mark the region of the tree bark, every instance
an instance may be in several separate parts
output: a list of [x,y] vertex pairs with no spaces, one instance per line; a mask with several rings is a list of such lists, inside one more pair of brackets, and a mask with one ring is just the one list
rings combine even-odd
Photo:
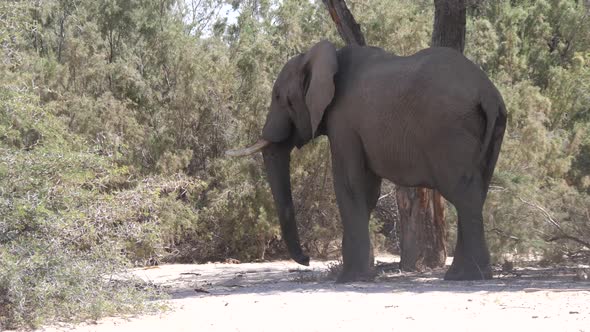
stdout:
[[453,48],[463,53],[465,45],[466,21],[466,0],[434,0],[435,10],[435,14],[431,46],[436,47],[440,46]]
[[446,240],[446,232],[444,200],[438,191],[424,188],[412,188],[398,187],[396,198],[398,202],[401,229],[400,244],[401,257],[400,268],[405,271],[423,271],[428,268],[444,267],[447,255]]
[[360,26],[356,21],[346,5],[345,0],[322,0],[329,12],[334,22],[341,37],[347,45],[354,45],[365,46],[366,44],[364,36],[361,31]]
[[446,234],[446,229],[444,221],[444,208],[442,197],[438,194],[431,190],[423,188],[413,188],[397,187],[397,201],[399,209],[401,224],[401,239],[400,244],[401,254],[400,269],[407,271],[422,271],[428,268],[437,267],[444,263],[446,259],[446,248],[445,244]]

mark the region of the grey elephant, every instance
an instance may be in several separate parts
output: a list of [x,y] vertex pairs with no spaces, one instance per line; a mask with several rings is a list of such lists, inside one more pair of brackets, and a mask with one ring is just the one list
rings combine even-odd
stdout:
[[370,256],[369,217],[378,200],[382,177],[402,186],[434,188],[456,207],[458,215],[458,233],[454,259],[444,278],[448,280],[492,279],[489,251],[485,242],[482,209],[499,154],[506,125],[506,109],[500,93],[480,69],[457,51],[447,48],[429,48],[407,57],[397,56],[375,47],[346,46],[338,50],[330,41],[320,41],[307,52],[291,58],[282,69],[274,85],[270,107],[260,140],[248,148],[228,151],[228,155],[239,156],[262,151],[268,179],[279,218],[283,237],[291,257],[300,264],[309,265],[309,257],[302,252],[295,218],[290,181],[290,153],[294,147],[300,147],[319,135],[327,135],[330,143],[335,193],[343,226],[342,252],[343,268],[337,282],[345,282],[365,279],[372,274]]

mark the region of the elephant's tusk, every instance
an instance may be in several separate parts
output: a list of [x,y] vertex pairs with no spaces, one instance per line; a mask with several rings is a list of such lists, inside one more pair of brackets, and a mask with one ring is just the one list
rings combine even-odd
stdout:
[[260,139],[260,140],[251,146],[246,148],[240,149],[229,150],[224,153],[228,156],[235,157],[247,156],[255,153],[261,150],[270,144],[272,143],[263,139]]

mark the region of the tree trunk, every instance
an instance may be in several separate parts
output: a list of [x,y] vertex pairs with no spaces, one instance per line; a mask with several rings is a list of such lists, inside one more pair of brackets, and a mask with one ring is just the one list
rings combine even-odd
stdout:
[[446,234],[446,229],[444,221],[444,203],[442,197],[436,192],[432,190],[423,188],[415,188],[397,187],[396,196],[400,215],[401,235],[400,244],[401,254],[400,269],[407,271],[422,271],[428,268],[438,267],[443,266],[446,259],[446,248],[445,244]]
[[453,48],[463,53],[465,44],[466,22],[466,5],[465,0],[434,0],[435,8],[435,14],[431,46],[436,47],[448,47]]

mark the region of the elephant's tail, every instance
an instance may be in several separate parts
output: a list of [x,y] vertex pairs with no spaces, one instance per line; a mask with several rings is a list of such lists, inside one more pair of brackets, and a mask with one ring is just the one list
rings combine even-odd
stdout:
[[481,153],[478,160],[478,165],[482,166],[483,173],[482,174],[486,191],[487,192],[495,167],[499,154],[506,126],[507,118],[507,113],[504,102],[498,93],[498,97],[491,102],[482,101],[481,107],[486,116],[486,128]]

